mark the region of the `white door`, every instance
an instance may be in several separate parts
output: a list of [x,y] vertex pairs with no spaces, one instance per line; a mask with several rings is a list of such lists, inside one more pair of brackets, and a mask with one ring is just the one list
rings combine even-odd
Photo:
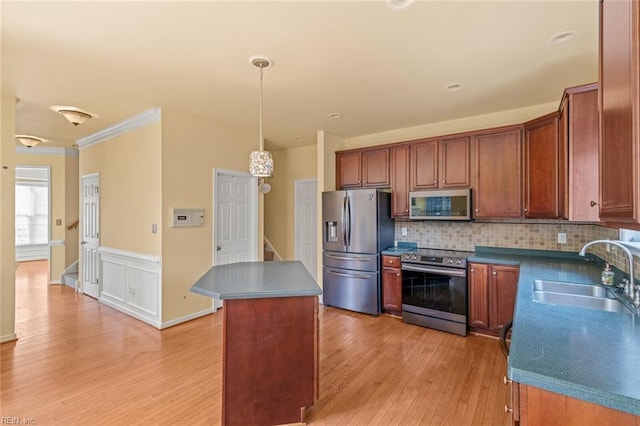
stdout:
[[296,259],[303,263],[314,280],[317,280],[317,180],[295,180],[295,253]]
[[82,177],[82,209],[83,207],[82,219],[80,223],[82,240],[81,239],[82,261],[81,265],[82,273],[82,292],[92,297],[99,298],[99,288],[98,277],[99,261],[97,251],[99,247],[99,178],[98,174],[90,174]]
[[[220,265],[245,261],[256,261],[258,257],[258,207],[257,180],[248,173],[218,169],[214,169],[214,208],[213,265]],[[214,309],[222,305],[214,300]]]

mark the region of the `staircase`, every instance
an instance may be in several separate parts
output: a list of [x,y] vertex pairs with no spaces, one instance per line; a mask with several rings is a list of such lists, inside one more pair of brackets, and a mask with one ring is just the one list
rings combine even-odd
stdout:
[[282,259],[276,252],[272,245],[270,243],[267,239],[264,240],[263,251],[263,260],[266,261],[281,261]]
[[79,287],[78,282],[78,261],[76,261],[64,270],[61,276],[61,283],[65,285],[69,286],[78,292]]

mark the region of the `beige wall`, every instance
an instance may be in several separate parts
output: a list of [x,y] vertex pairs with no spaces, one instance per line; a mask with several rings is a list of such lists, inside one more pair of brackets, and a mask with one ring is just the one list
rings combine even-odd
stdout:
[[355,148],[417,139],[496,127],[513,124],[518,124],[554,111],[558,109],[561,95],[559,92],[558,102],[554,102],[488,114],[429,124],[366,135],[345,139],[345,148]]
[[2,94],[0,105],[1,128],[0,132],[0,200],[1,204],[0,213],[0,342],[16,339],[15,338],[15,207],[15,97]]
[[63,223],[65,232],[64,241],[65,239],[65,259],[64,264],[66,268],[78,259],[79,253],[79,239],[78,226],[71,229],[66,229],[79,219],[79,160],[78,156],[65,156],[65,206]]
[[[177,112],[162,110],[162,204],[163,220],[162,224],[163,246],[162,250],[163,268],[163,323],[211,308],[213,299],[192,293],[189,287],[211,267],[213,255],[213,168],[248,172],[249,152],[258,148],[257,132],[246,132],[213,123],[209,120],[185,115]],[[205,210],[205,226],[190,228],[170,228],[170,211],[174,208],[201,208]],[[259,219],[258,244],[262,243],[262,195],[259,201]]]
[[100,245],[106,247],[158,256],[162,255],[162,230],[155,234],[151,232],[152,224],[162,224],[162,206],[161,142],[161,124],[157,122],[82,149],[80,153],[79,170],[80,176],[99,172],[100,196]]
[[295,181],[302,179],[317,179],[317,149],[315,144],[306,146],[273,152],[275,167],[274,175],[270,182],[272,186],[272,191],[264,196],[264,206],[265,236],[271,243],[283,260],[295,260]]
[[[76,210],[71,212],[77,217],[77,191],[71,195],[71,201],[75,200],[75,204],[68,204],[68,199],[67,187],[74,182],[77,189],[77,166],[71,170],[72,176],[67,172],[67,164],[77,164],[78,157],[68,157],[62,154],[40,154],[35,151],[31,153],[15,153],[15,159],[16,165],[50,167],[50,180],[49,184],[51,197],[50,202],[51,209],[50,224],[50,240],[65,240],[65,246],[51,246],[49,268],[49,282],[59,283],[61,275],[65,268],[77,258],[77,233],[71,242],[67,238],[66,226],[72,222],[67,221],[68,207]],[[57,219],[61,220],[61,225],[56,225]],[[67,264],[67,257],[74,259]]]

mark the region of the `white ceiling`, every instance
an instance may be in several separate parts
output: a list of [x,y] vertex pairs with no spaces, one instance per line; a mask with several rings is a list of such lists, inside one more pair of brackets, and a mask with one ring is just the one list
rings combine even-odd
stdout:
[[[17,97],[16,133],[48,138],[51,146],[71,146],[74,141],[155,106],[254,131],[258,140],[259,74],[249,63],[249,56],[263,54],[273,60],[273,67],[264,71],[264,131],[268,149],[314,144],[316,131],[322,129],[345,138],[557,101],[566,87],[597,80],[598,0],[558,1],[421,1],[404,11],[391,10],[383,0],[357,1],[262,1],[138,2],[0,2],[2,30],[2,93]],[[101,116],[75,128],[49,107],[53,105],[74,105]],[[577,35],[564,43],[549,43],[550,36],[571,28]],[[462,83],[462,89],[451,93],[442,88],[449,83]],[[341,113],[339,121],[329,118],[329,113]]]

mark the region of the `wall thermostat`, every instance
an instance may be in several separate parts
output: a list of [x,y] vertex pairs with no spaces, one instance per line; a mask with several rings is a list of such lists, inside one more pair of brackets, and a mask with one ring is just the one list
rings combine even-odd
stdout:
[[172,227],[204,227],[204,209],[182,209],[174,208],[172,211]]

